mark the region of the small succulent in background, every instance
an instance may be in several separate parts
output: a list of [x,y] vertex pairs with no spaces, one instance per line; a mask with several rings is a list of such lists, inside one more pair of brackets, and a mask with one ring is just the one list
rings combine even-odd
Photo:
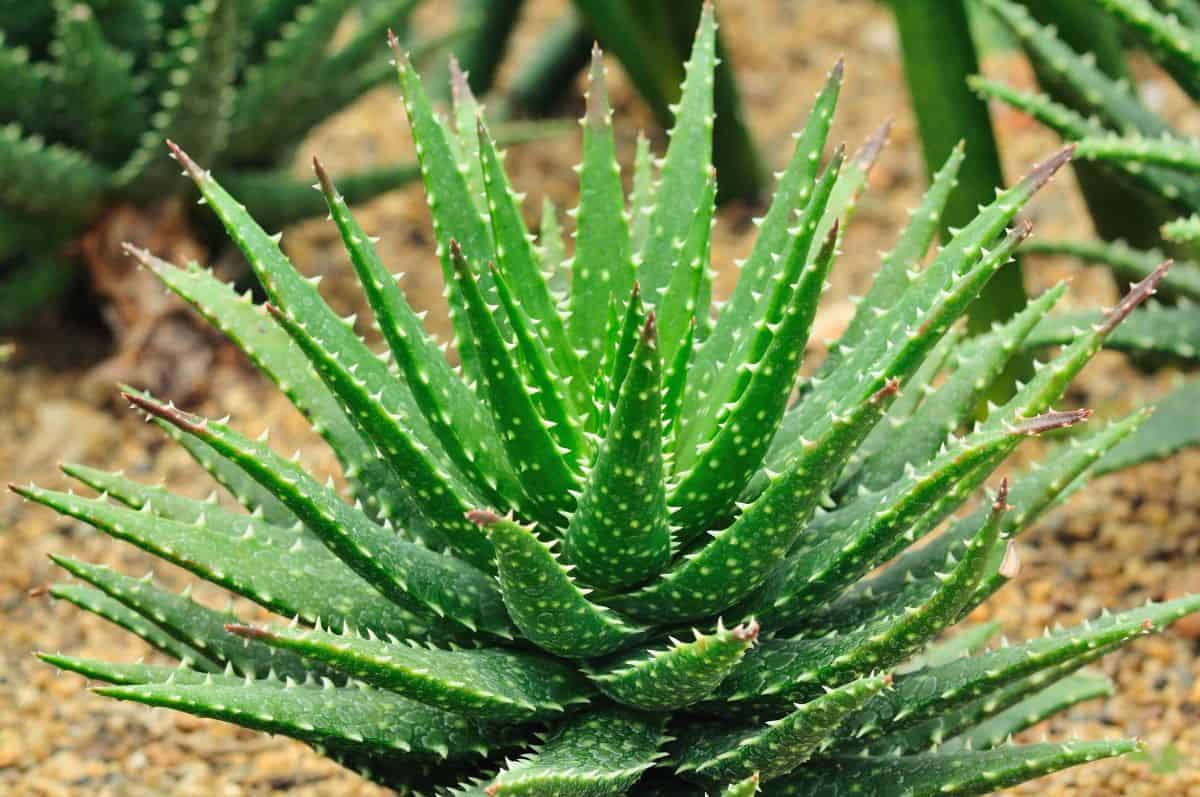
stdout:
[[[343,0],[291,0],[261,4],[232,0],[93,2],[86,0],[36,0],[0,6],[0,199],[0,331],[17,323],[71,283],[80,257],[95,271],[108,268],[105,227],[195,256],[219,239],[195,227],[180,201],[179,183],[160,155],[163,138],[173,137],[211,165],[261,219],[275,228],[324,211],[308,187],[286,171],[296,145],[313,128],[390,75],[382,41],[389,25],[403,32],[418,0],[384,0],[371,4],[347,39],[330,45],[331,33],[356,4]],[[416,178],[416,166],[401,164],[346,176],[340,181],[350,201],[364,200]]]
[[[1093,54],[1077,52],[1055,28],[1040,23],[1024,6],[1012,0],[980,0],[1020,41],[1045,82],[1055,87],[1054,96],[1018,90],[997,81],[974,76],[969,82],[981,95],[1021,110],[1075,145],[1075,158],[1092,163],[1124,187],[1139,207],[1109,207],[1108,214],[1151,217],[1158,209],[1183,215],[1161,229],[1176,262],[1160,288],[1172,304],[1152,304],[1134,314],[1105,344],[1130,353],[1147,353],[1193,366],[1200,358],[1200,264],[1188,260],[1200,237],[1200,144],[1146,105],[1128,80],[1111,76]],[[1200,63],[1195,54],[1200,46],[1200,6],[1192,0],[1087,0],[1094,14],[1106,15],[1146,51],[1193,101],[1200,95]],[[1083,263],[1108,267],[1123,285],[1145,278],[1167,256],[1157,249],[1135,249],[1123,241],[1048,240],[1031,243],[1028,252],[1070,256]],[[1200,392],[1200,381],[1184,382],[1152,423],[1180,446],[1200,442],[1200,432],[1191,421]],[[1056,314],[1033,331],[1027,345],[1039,346],[1066,343],[1080,327],[1095,322],[1095,313]],[[1097,217],[1096,226],[1103,231],[1105,219]]]
[[[111,620],[179,661],[179,667],[111,663],[45,653],[48,662],[108,683],[99,693],[294,737],[401,793],[451,786],[455,795],[777,794],[974,795],[1137,748],[1127,740],[1010,745],[1008,736],[1074,703],[1108,693],[1109,683],[1078,671],[1119,646],[1200,609],[1200,596],[1128,610],[1014,646],[985,647],[996,627],[981,627],[935,642],[1020,570],[1013,537],[1099,472],[1152,455],[1146,448],[1109,459],[1145,419],[1143,411],[1071,439],[1038,466],[1009,480],[994,473],[1021,440],[1088,420],[1088,410],[1053,410],[1070,380],[1167,274],[1163,263],[983,421],[970,425],[978,399],[1066,289],[1060,284],[990,332],[965,340],[955,322],[1031,230],[1014,218],[1070,156],[1059,152],[998,197],[921,268],[964,155],[951,156],[826,361],[802,384],[798,368],[839,239],[879,141],[856,158],[823,155],[843,72],[835,67],[800,135],[731,299],[711,313],[712,132],[715,19],[702,14],[662,172],[639,157],[630,197],[623,193],[599,53],[592,60],[574,255],[566,260],[552,212],[536,247],[491,137],[464,91],[452,127],[438,120],[410,63],[395,42],[399,76],[433,219],[462,370],[451,367],[318,162],[318,184],[388,347],[384,357],[367,348],[350,319],[339,318],[235,197],[176,146],[173,153],[254,268],[270,300],[257,306],[198,266],[176,267],[134,247],[132,253],[239,345],[311,421],[340,459],[353,501],[268,445],[129,388],[124,395],[187,449],[248,510],[246,514],[76,464],[65,472],[102,493],[97,499],[30,486],[13,489],[294,620],[260,627],[153,584],[63,556],[55,560],[80,580],[51,587],[52,594]],[[957,512],[987,485],[994,490],[972,513]]]

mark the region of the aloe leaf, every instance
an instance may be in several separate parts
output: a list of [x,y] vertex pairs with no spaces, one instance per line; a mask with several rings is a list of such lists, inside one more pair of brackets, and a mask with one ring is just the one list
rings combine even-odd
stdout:
[[716,176],[713,170],[706,181],[700,203],[679,253],[677,264],[663,293],[656,312],[661,332],[660,340],[664,360],[673,361],[676,349],[689,325],[695,325],[698,337],[706,336],[709,325],[712,271],[710,266],[711,240],[717,191]]
[[649,235],[650,223],[655,203],[657,184],[656,169],[648,138],[639,130],[636,143],[631,192],[629,196],[627,215],[631,247],[632,251],[641,251]]
[[933,753],[910,756],[861,757],[828,759],[815,762],[793,777],[768,786],[762,793],[767,797],[820,797],[836,795],[852,784],[860,789],[896,791],[912,797],[936,797],[940,795],[983,795],[1077,765],[1129,753],[1139,749],[1138,742],[1119,740],[1115,741],[1052,743],[1018,746],[1007,745],[990,751]]
[[1076,157],[1087,160],[1111,161],[1123,164],[1153,164],[1193,174],[1200,172],[1200,148],[1182,139],[1164,136],[1160,138],[1144,138],[1139,136],[1125,137],[1111,136],[1084,138],[1077,143]]
[[582,675],[555,660],[533,654],[496,649],[448,650],[362,636],[347,631],[340,634],[310,629],[261,628],[230,625],[231,632],[321,662],[377,688],[388,690],[428,705],[481,720],[513,723],[562,714],[566,705],[585,702],[590,689]]
[[896,673],[906,673],[929,667],[941,666],[964,656],[978,653],[985,648],[990,640],[1000,632],[1000,625],[998,620],[991,620],[962,629],[947,639],[930,644],[924,651],[913,656],[896,669]]
[[[464,299],[454,288],[456,284],[450,249],[452,239],[458,242],[475,262],[485,263],[494,260],[495,254],[489,223],[476,205],[467,179],[459,170],[449,131],[436,117],[424,88],[410,60],[402,51],[398,40],[393,36],[389,41],[395,60],[405,109],[416,147],[445,284],[448,288],[447,301],[455,334],[455,345],[459,353],[464,373],[470,381],[478,381],[482,376],[480,359],[475,350],[475,337],[467,317]],[[489,275],[481,275],[485,294],[490,294]]]
[[291,107],[287,99],[289,92],[295,91],[296,76],[312,74],[324,56],[331,33],[352,5],[351,0],[310,0],[296,5],[294,12],[286,23],[273,30],[264,31],[270,38],[261,45],[262,56],[247,64],[234,105],[230,140],[234,157],[251,158],[255,152],[255,143],[277,136],[276,126],[288,116]]
[[[6,20],[0,20],[0,95],[8,97],[48,97],[53,90],[54,74],[50,65],[39,59],[31,58],[29,48],[20,44],[26,39],[16,35],[16,31],[9,27]],[[0,121],[6,124],[13,123],[33,134],[49,135],[56,131],[57,119],[43,103],[21,103],[7,103],[0,110]],[[53,20],[49,19],[43,30],[49,31],[53,29]],[[53,15],[54,7],[47,3],[44,10]]]
[[1163,238],[1174,243],[1185,244],[1200,241],[1200,215],[1193,213],[1192,215],[1174,220],[1163,225],[1161,231]]
[[[360,227],[319,161],[314,159],[314,166],[331,214],[339,230],[361,284],[396,362],[400,367],[417,403],[449,457],[478,489],[485,491],[491,500],[506,503],[501,497],[518,494],[519,488],[505,458],[499,437],[484,406],[450,367],[436,343],[425,331],[419,315],[411,308],[395,279],[380,260],[373,242]],[[464,440],[472,441],[469,451]]]
[[654,316],[651,312],[634,350],[628,374],[621,385],[615,412],[565,534],[563,552],[567,560],[578,568],[579,579],[603,589],[616,589],[643,582],[658,574],[670,562],[671,541],[663,476],[660,359]]
[[[1200,610],[1200,597],[1192,596],[1164,603],[1151,604],[1116,615],[1105,614],[1097,619],[1069,629],[1055,631],[1018,645],[1006,645],[979,655],[961,658],[946,664],[896,676],[894,688],[877,697],[838,732],[844,738],[868,738],[883,731],[901,729],[944,714],[1037,673],[1125,644],[1131,640],[1162,629],[1179,619]],[[772,675],[769,682],[785,688],[790,682]]]
[[[1166,255],[1156,250],[1145,251],[1132,248],[1122,242],[1059,240],[1032,240],[1023,249],[1030,254],[1058,255],[1071,257],[1086,265],[1102,265],[1108,268],[1119,278],[1132,283],[1146,278],[1166,259]],[[1200,302],[1200,266],[1194,263],[1176,262],[1161,283],[1161,291]]]
[[[844,352],[843,365],[816,386],[799,405],[787,413],[766,460],[768,467],[778,467],[794,450],[797,438],[839,404],[844,405],[848,396],[860,395],[849,386],[863,373],[882,368],[884,373],[899,376],[911,373],[978,292],[984,282],[1004,264],[1015,247],[1030,233],[1027,223],[985,254],[984,247],[990,246],[1023,205],[1069,160],[1071,149],[1066,148],[1034,168],[1017,185],[1003,193],[945,245],[927,269],[920,274],[900,300],[879,318],[874,330],[850,352]],[[895,334],[903,333],[902,345],[896,346]]]
[[[708,178],[708,165],[712,160],[713,102],[713,69],[715,58],[716,26],[712,7],[707,5],[701,15],[691,55],[687,61],[682,92],[662,169],[661,181],[656,193],[660,198],[652,211],[647,240],[633,258],[648,305],[658,307],[662,295],[680,261],[680,252],[696,213],[700,211],[699,201]],[[662,201],[661,197],[670,197],[671,201]]]
[[410,489],[415,501],[450,550],[465,561],[485,571],[492,567],[492,552],[483,535],[463,518],[471,500],[472,491],[440,467],[423,446],[408,434],[412,422],[402,407],[390,406],[371,392],[360,376],[354,360],[339,355],[335,345],[315,337],[310,326],[268,304],[274,317],[308,357],[317,373],[340,399],[365,436],[374,441],[379,454]]
[[110,186],[111,176],[107,169],[93,160],[87,153],[57,144],[48,144],[39,136],[26,136],[18,125],[10,124],[0,128],[0,198],[6,209],[29,214],[44,214],[69,220],[83,218],[93,211],[104,193]]
[[736,783],[730,784],[722,793],[722,797],[752,797],[759,793],[760,781],[759,773],[755,773]]
[[[974,89],[986,97],[993,98],[1013,107],[1070,140],[1104,136],[1108,131],[1095,117],[1087,118],[1042,94],[1018,91],[1002,83],[972,76],[969,81]],[[1185,176],[1160,166],[1148,165],[1132,170],[1122,169],[1120,174],[1160,195],[1192,207],[1200,207],[1200,186]],[[1100,164],[1118,169],[1119,164]]]
[[[117,685],[132,685],[152,683],[164,683],[170,680],[182,684],[202,684],[212,673],[191,669],[186,666],[168,667],[138,663],[130,664],[67,656],[59,654],[37,653],[38,658],[64,671],[77,673],[89,679]],[[227,676],[240,680],[237,676]]]
[[858,200],[866,189],[870,174],[888,140],[893,123],[889,118],[869,136],[839,172],[824,213],[813,237],[813,241],[823,241],[836,224],[840,230],[838,241],[840,245],[856,209]]
[[1107,677],[1079,674],[1064,679],[947,741],[939,749],[945,753],[966,749],[984,750],[999,747],[1013,735],[1079,703],[1102,697],[1111,697],[1114,692],[1113,683]]
[[[1105,347],[1128,352],[1151,352],[1179,358],[1183,360],[1195,360],[1200,349],[1200,317],[1191,306],[1166,306],[1153,304],[1140,311],[1132,314],[1103,341]],[[1035,328],[1025,342],[1031,348],[1068,344],[1078,339],[1080,335],[1104,322],[1104,317],[1100,312],[1080,311],[1048,317]]]
[[455,55],[451,54],[449,58],[449,73],[453,113],[453,136],[447,141],[455,151],[456,161],[466,165],[465,177],[472,196],[476,202],[476,207],[483,211],[488,207],[484,183],[483,164],[480,155],[480,139],[478,126],[483,110],[477,101],[468,81],[468,75],[463,72]]
[[1200,97],[1200,37],[1174,14],[1162,13],[1153,5],[1145,0],[1098,0],[1100,5],[1122,23],[1122,27],[1149,44],[1148,50],[1181,87],[1194,99]]
[[485,790],[490,797],[532,797],[545,794],[577,794],[592,797],[620,797],[664,754],[658,750],[664,740],[659,720],[614,709],[584,714],[566,724],[536,753],[510,763]]
[[951,374],[943,385],[925,400],[909,419],[887,433],[888,445],[871,456],[844,488],[847,492],[861,486],[873,491],[882,489],[901,478],[906,465],[919,463],[933,458],[949,433],[966,422],[986,390],[1002,372],[1010,358],[1038,322],[1044,318],[1065,292],[1066,283],[1060,283],[1031,302],[1011,320],[959,348]]
[[[566,385],[558,376],[543,342],[535,331],[536,322],[528,316],[501,273],[492,264],[490,268],[498,297],[509,323],[524,372],[531,385],[535,402],[542,417],[546,420],[550,433],[558,445],[565,450],[573,462],[587,458],[589,443],[583,436],[581,422],[577,420]],[[590,402],[590,390],[585,390],[578,400]]]
[[181,523],[152,515],[149,511],[128,509],[99,500],[35,488],[16,488],[17,494],[87,523],[118,539],[124,540],[283,615],[298,617],[311,624],[319,620],[331,623],[375,628],[382,632],[422,638],[434,630],[422,622],[420,615],[393,605],[322,548],[307,552],[301,542],[284,549],[248,534],[236,538],[207,529],[204,525]]
[[[598,428],[601,433],[607,429],[623,383],[633,359],[634,350],[647,316],[642,302],[639,283],[635,282],[629,298],[625,304],[625,311],[619,322],[610,324],[615,336],[607,349],[609,359],[605,360],[602,378],[598,380],[597,397],[600,407]],[[610,321],[616,321],[615,316],[610,316]]]
[[770,208],[762,221],[750,256],[740,267],[739,277],[730,300],[721,309],[712,332],[697,349],[683,398],[677,444],[678,450],[686,451],[698,441],[708,417],[702,410],[718,399],[713,399],[714,383],[728,362],[745,362],[744,351],[750,344],[740,332],[750,320],[764,317],[760,307],[769,293],[770,281],[777,269],[776,256],[785,257],[796,208],[805,206],[810,199],[841,84],[843,70],[840,61],[830,73],[824,87],[817,98],[805,129],[798,137],[787,167],[778,182]]
[[177,495],[162,487],[153,487],[128,479],[121,473],[111,473],[80,465],[66,464],[61,466],[63,472],[135,510],[142,510],[154,516],[181,523],[194,525],[235,538],[246,536],[260,539],[269,544],[286,548],[301,540],[319,545],[320,540],[297,523],[284,527],[267,522],[261,513],[248,515],[227,510],[216,503],[215,494],[206,500],[196,500]]
[[[412,421],[411,430],[425,445],[436,451],[439,447],[406,386],[393,377],[383,362],[369,351],[354,331],[325,304],[314,283],[300,275],[279,248],[279,237],[269,235],[251,219],[237,202],[180,150],[172,145],[172,153],[185,167],[207,202],[221,219],[231,237],[243,251],[273,303],[286,310],[299,306],[305,306],[305,316],[312,332],[332,341],[339,352],[359,364],[358,375],[388,406],[402,406]],[[398,520],[410,520],[414,514],[406,489],[373,454],[370,444],[361,439],[357,446],[343,442],[345,436],[339,435],[343,439],[333,446],[343,458],[351,482],[362,480],[362,499],[379,514]],[[279,347],[273,338],[268,338],[260,356],[265,362],[274,364],[266,369],[302,409],[319,399],[307,396],[316,380],[300,358],[269,350]],[[319,429],[332,420],[333,413],[321,406],[321,416],[310,410]],[[302,390],[288,391],[288,387],[298,380],[293,369],[303,369],[308,378]],[[262,329],[260,322],[253,328],[232,329],[234,339],[251,340],[250,329]],[[218,293],[210,289],[198,300],[190,299],[202,309]],[[338,419],[354,431],[353,420],[344,416]],[[337,402],[327,389],[320,400]],[[218,322],[218,328],[233,327]]]
[[677,349],[673,359],[667,366],[663,379],[662,420],[664,430],[663,435],[669,450],[674,450],[673,441],[675,430],[679,421],[679,414],[690,367],[693,361],[696,343],[696,324],[694,316],[687,328],[682,342]]
[[236,499],[238,503],[252,513],[260,515],[266,522],[286,528],[302,525],[295,514],[237,465],[222,456],[201,440],[184,432],[171,424],[155,419],[155,424],[189,453],[198,464]]
[[173,165],[161,154],[162,140],[169,139],[180,142],[205,162],[213,161],[229,139],[234,105],[234,92],[230,89],[242,60],[244,39],[238,29],[244,22],[245,10],[239,0],[202,0],[187,6],[184,21],[179,29],[166,37],[173,47],[157,72],[158,111],[151,116],[152,126],[142,136],[140,144],[116,176],[117,183],[139,198],[150,198],[170,193],[175,178]]
[[1153,415],[1134,434],[1107,452],[1094,468],[1097,475],[1110,473],[1150,461],[1164,458],[1183,448],[1200,444],[1200,431],[1192,421],[1195,417],[1197,404],[1200,400],[1200,381],[1194,379],[1185,382],[1154,403]]
[[333,745],[346,751],[410,756],[417,759],[438,760],[472,758],[486,753],[492,742],[477,725],[463,718],[387,692],[360,685],[347,686],[296,684],[227,683],[215,682],[188,686],[171,683],[105,687],[94,690],[100,695],[176,710],[323,745]]
[[738,497],[761,464],[784,413],[798,374],[818,303],[835,255],[838,228],[836,224],[813,259],[802,264],[798,261],[804,248],[796,245],[775,289],[780,295],[756,333],[767,340],[756,341],[749,353],[751,359],[743,366],[742,378],[718,416],[714,434],[705,441],[697,457],[678,472],[669,499],[673,524],[686,528],[685,536],[692,536],[692,530],[707,528],[732,509]]
[[556,307],[539,266],[536,252],[521,213],[520,199],[510,185],[493,142],[482,122],[479,118],[477,125],[488,213],[494,238],[495,264],[520,301],[520,306],[532,321],[531,329],[541,341],[562,380],[577,412],[582,412],[587,407],[590,383],[567,336],[565,324]]
[[709,696],[732,670],[758,639],[759,626],[751,621],[726,630],[721,624],[712,634],[695,633],[695,640],[688,642],[673,640],[668,647],[633,650],[599,666],[590,673],[592,680],[604,694],[625,705],[647,711],[667,711],[687,707]]
[[1053,29],[1040,25],[1023,6],[1009,0],[983,0],[984,5],[996,14],[1019,39],[1032,59],[1043,65],[1066,86],[1071,88],[1073,97],[1081,102],[1082,106],[1099,115],[1108,127],[1115,128],[1127,133],[1140,132],[1145,135],[1157,136],[1170,131],[1162,118],[1146,109],[1134,95],[1129,85],[1109,77],[1094,61],[1076,53],[1056,36]]
[[[634,277],[629,228],[623,211],[624,199],[620,170],[617,161],[602,58],[599,48],[592,48],[590,86],[587,96],[587,109],[583,122],[583,157],[580,169],[580,196],[577,214],[576,249],[571,269],[569,330],[573,344],[584,353],[582,357],[583,372],[590,378],[598,374],[605,340],[606,313],[610,298],[623,299],[632,289]],[[639,190],[647,191],[644,183]]]
[[464,637],[463,629],[507,637],[511,628],[497,590],[490,578],[482,571],[456,559],[429,551],[372,522],[361,510],[342,501],[332,488],[321,486],[300,466],[277,455],[264,443],[247,440],[218,422],[199,418],[139,396],[126,394],[128,399],[144,411],[192,433],[235,462],[283,501],[341,560],[395,604],[426,619],[436,636]]
[[863,338],[874,321],[877,310],[884,309],[900,299],[913,280],[920,264],[941,227],[941,219],[965,157],[965,147],[961,143],[953,149],[943,165],[933,176],[920,205],[909,213],[911,218],[891,251],[883,257],[881,265],[867,293],[857,305],[853,319],[830,352],[828,361],[821,366],[821,373],[829,373],[839,360],[842,350],[852,350]]
[[586,591],[577,585],[553,551],[529,529],[484,510],[475,510],[469,515],[472,521],[487,529],[496,550],[500,587],[510,616],[524,637],[548,652],[561,656],[575,658],[600,656],[637,641],[644,631],[614,612],[588,600]]
[[[183,666],[206,672],[221,671],[221,664],[190,645],[172,636],[142,615],[97,589],[79,584],[55,584],[48,589],[52,597],[69,602],[79,608],[90,612],[139,637],[155,648],[179,660]],[[58,662],[50,662],[61,668],[68,669]]]
[[824,687],[840,685],[865,676],[880,667],[889,667],[905,659],[938,633],[957,621],[962,606],[969,601],[984,574],[991,550],[999,537],[1001,521],[1006,510],[1007,482],[1003,482],[986,524],[968,544],[961,557],[943,572],[925,582],[925,588],[917,599],[903,607],[894,607],[891,616],[841,634],[824,638],[779,639],[764,643],[749,653],[716,693],[717,698],[726,702],[807,699]]
[[846,718],[874,696],[891,685],[892,676],[880,675],[851,682],[801,705],[784,717],[752,728],[705,734],[701,731],[684,735],[676,771],[685,777],[709,782],[743,778],[757,772],[763,781],[769,781],[785,775],[799,767],[833,741],[833,734]]
[[566,267],[568,262],[562,230],[558,220],[558,211],[553,202],[547,197],[543,199],[542,212],[538,240],[538,255],[543,274],[555,302],[561,306],[566,302],[570,290],[571,268]]
[[945,453],[920,470],[900,479],[879,502],[840,529],[821,530],[816,541],[798,551],[777,569],[778,574],[742,610],[759,616],[770,626],[779,626],[833,599],[845,588],[865,577],[870,571],[918,539],[917,532],[932,524],[919,522],[930,512],[945,516],[947,498],[955,502],[975,481],[970,478],[1010,453],[1026,437],[1086,420],[1090,411],[1044,414],[996,433],[951,442]]
[[684,556],[677,566],[639,590],[607,599],[606,604],[637,617],[653,618],[657,622],[683,621],[717,613],[741,600],[763,582],[792,545],[833,480],[837,461],[848,454],[883,413],[899,387],[897,382],[889,381],[846,416],[830,420],[820,435],[803,446],[793,462],[784,471],[774,476],[765,491],[728,527],[713,534],[713,539],[700,549]]
[[119,574],[106,567],[53,555],[52,560],[58,565],[161,628],[164,632],[212,659],[228,664],[241,675],[263,677],[272,672],[280,676],[303,679],[310,669],[299,657],[258,644],[247,644],[226,633],[223,626],[239,619],[230,612],[220,612],[201,605],[190,598],[188,594],[179,595],[155,586],[149,578],[138,579]]
[[535,517],[552,528],[562,525],[563,515],[574,508],[569,494],[576,488],[576,475],[566,456],[570,451],[558,443],[538,407],[533,386],[529,384],[493,317],[473,272],[457,243],[450,242],[457,288],[465,300],[465,307],[480,354],[487,365],[480,384],[510,461],[525,492],[525,501]]

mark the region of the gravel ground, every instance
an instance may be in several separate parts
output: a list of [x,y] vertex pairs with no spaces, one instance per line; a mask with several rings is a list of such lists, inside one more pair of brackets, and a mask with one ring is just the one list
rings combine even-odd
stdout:
[[[77,655],[131,660],[155,656],[138,641],[92,616],[27,593],[59,577],[45,556],[57,551],[138,573],[153,568],[168,584],[183,585],[188,577],[84,526],[0,496],[0,544],[7,560],[0,579],[0,790],[13,795],[104,795],[383,794],[298,744],[183,715],[103,700],[86,692],[82,678],[56,675],[29,655],[34,650],[62,650]],[[922,186],[922,172],[898,63],[895,37],[886,14],[868,0],[810,0],[804,3],[723,0],[721,10],[756,132],[766,154],[779,163],[826,70],[840,53],[848,56],[848,77],[833,137],[854,147],[889,113],[897,119],[892,138],[858,211],[819,321],[818,337],[832,335],[848,316],[850,294],[861,293]],[[1192,453],[1098,481],[1021,538],[1021,576],[971,619],[998,618],[1011,640],[1038,634],[1046,624],[1076,622],[1106,607],[1122,608],[1200,588],[1200,454]],[[211,486],[185,455],[111,401],[79,398],[99,343],[67,333],[23,343],[15,361],[0,373],[0,478],[61,486],[55,465],[66,460],[126,471],[143,481],[165,480],[181,492],[203,497]],[[1200,623],[1183,623],[1161,636],[1140,641],[1101,664],[1118,685],[1117,698],[1085,704],[1027,735],[1102,737],[1133,734],[1145,740],[1156,763],[1117,759],[1073,770],[1011,792],[1065,795],[1200,795],[1200,665],[1196,661]],[[191,403],[198,412],[232,414],[238,427],[253,434],[268,426],[280,451],[298,448],[319,474],[337,467],[294,410],[228,349],[217,350],[206,394]],[[432,312],[428,324],[441,335],[446,329],[425,204],[416,188],[379,199],[361,213],[366,228],[383,234],[383,254],[392,267],[409,272],[405,289]],[[391,90],[381,90],[316,133],[310,146],[335,170],[412,156],[401,107]],[[574,205],[577,140],[566,137],[512,150],[509,165],[532,210],[548,195],[565,208]],[[1069,398],[1111,416],[1164,392],[1174,375],[1165,371],[1148,378],[1107,353],[1086,369]],[[332,226],[316,221],[288,233],[284,243],[305,272],[326,274],[329,296],[344,310],[359,303]],[[1029,213],[1041,232],[1089,234],[1068,175],[1057,180]],[[1069,301],[1081,306],[1112,301],[1113,292],[1103,275],[1047,262],[1029,264],[1029,286],[1044,287],[1065,276],[1075,276]],[[1056,145],[1017,115],[998,114],[1010,176],[1047,154]],[[752,240],[751,207],[724,210],[715,235],[715,259],[720,268],[746,253]],[[611,77],[622,156],[629,162],[636,126],[649,126],[648,117],[614,66]],[[523,52],[562,3],[538,3],[514,47]],[[999,55],[989,61],[988,69],[1020,83],[1030,80],[1018,60]],[[200,585],[196,597],[215,606],[226,600],[218,590]],[[721,268],[719,295],[731,287],[732,269]]]

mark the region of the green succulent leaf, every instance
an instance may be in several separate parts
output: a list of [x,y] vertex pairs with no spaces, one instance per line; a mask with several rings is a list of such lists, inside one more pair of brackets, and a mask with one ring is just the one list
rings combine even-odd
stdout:
[[553,659],[533,654],[495,649],[447,650],[398,641],[383,641],[371,635],[365,637],[348,630],[339,634],[318,629],[286,628],[263,629],[250,626],[229,626],[233,633],[324,663],[380,689],[388,690],[425,704],[485,721],[517,722],[560,715],[567,705],[586,702],[589,689],[582,675]]
[[604,694],[625,705],[646,711],[665,711],[687,707],[708,697],[727,676],[758,639],[759,626],[751,621],[728,629],[721,626],[712,634],[695,633],[695,640],[688,642],[673,640],[667,648],[652,647],[647,650],[632,650],[597,668],[591,675],[593,681]]
[[612,611],[589,601],[586,590],[579,587],[548,544],[539,539],[532,530],[483,510],[473,510],[471,520],[486,528],[496,548],[500,587],[510,615],[524,637],[548,652],[564,657],[581,658],[600,656],[637,641],[644,635],[644,630]]
[[489,797],[504,795],[535,797],[544,794],[559,794],[565,797],[617,797],[625,793],[654,762],[664,754],[658,750],[664,740],[660,722],[651,718],[610,708],[573,719],[547,741],[536,753],[513,762],[495,778],[486,790]]

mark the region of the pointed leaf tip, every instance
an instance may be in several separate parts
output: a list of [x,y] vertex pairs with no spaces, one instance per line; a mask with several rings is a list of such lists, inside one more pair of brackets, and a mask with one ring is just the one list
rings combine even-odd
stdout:
[[253,626],[236,623],[224,624],[224,629],[228,632],[247,639],[267,639],[273,635],[267,630]]
[[312,159],[313,168],[321,187],[322,192],[329,196],[333,196],[336,192],[332,181],[327,171],[317,155],[313,154]]
[[873,394],[869,400],[873,403],[877,403],[885,400],[899,393],[900,387],[900,379],[896,377],[892,377],[886,381],[884,385]]
[[755,620],[751,620],[737,626],[730,631],[731,635],[739,641],[748,642],[752,644],[756,642],[760,631],[759,623]]
[[166,139],[166,144],[171,154],[172,158],[179,162],[195,181],[204,178],[204,171],[191,158],[188,154],[171,139]]
[[123,389],[121,396],[133,405],[149,414],[162,419],[173,425],[190,432],[198,432],[203,430],[203,424],[195,419],[195,417],[172,406],[162,404],[154,400]]
[[1026,178],[1039,188],[1049,181],[1058,170],[1072,159],[1076,148],[1074,142],[1064,147],[1049,158],[1033,167]]
[[894,124],[894,117],[888,117],[864,143],[856,155],[855,159],[862,168],[869,170],[873,165],[886,145]]
[[657,341],[658,332],[655,312],[651,309],[648,313],[641,332],[642,339],[648,343],[652,343]]
[[1140,304],[1147,298],[1155,293],[1157,287],[1166,276],[1173,264],[1173,260],[1167,259],[1157,266],[1154,271],[1137,283],[1133,285],[1117,305],[1104,318],[1101,325],[1102,334],[1108,334],[1114,329]]
[[1007,477],[1003,477],[995,500],[993,503],[993,511],[999,513],[1005,512],[1012,508],[1007,502],[1009,491],[1009,482]]
[[1038,435],[1045,432],[1074,425],[1074,424],[1088,420],[1094,412],[1090,409],[1085,408],[1076,410],[1064,411],[1053,411],[1042,414],[1021,422],[1013,428],[1016,432],[1029,435]]
[[501,517],[492,510],[484,509],[474,509],[466,512],[466,518],[471,522],[482,527],[492,525],[500,521]]

